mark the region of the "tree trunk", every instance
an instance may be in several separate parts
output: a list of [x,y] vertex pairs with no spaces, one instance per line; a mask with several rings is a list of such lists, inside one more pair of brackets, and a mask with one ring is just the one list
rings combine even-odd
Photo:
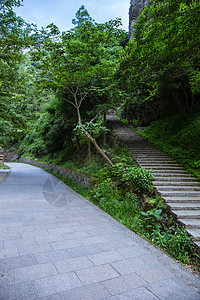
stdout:
[[85,130],[85,134],[92,143],[93,144],[95,148],[104,159],[108,164],[112,166],[113,164],[112,162],[102,149],[101,149],[94,138],[86,131]]
[[[111,160],[109,158],[99,146],[96,141],[90,134],[89,132],[85,131],[84,132],[84,133],[94,146],[95,148],[108,164],[112,166],[113,164]],[[80,107],[76,106],[77,111],[78,121],[79,126],[83,126],[82,124],[81,117],[80,113],[79,108]]]

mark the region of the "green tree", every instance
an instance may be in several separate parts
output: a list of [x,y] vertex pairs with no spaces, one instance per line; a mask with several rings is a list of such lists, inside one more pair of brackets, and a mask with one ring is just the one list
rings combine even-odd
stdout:
[[25,121],[22,114],[24,110],[24,95],[25,77],[19,66],[22,61],[24,56],[22,50],[28,46],[29,40],[30,26],[26,24],[24,20],[16,15],[13,10],[13,6],[20,6],[21,1],[13,0],[9,0],[5,1],[1,1],[0,20],[0,92],[0,144],[5,145],[10,139],[14,140],[21,135],[25,126]]
[[67,32],[63,32],[59,37],[59,42],[55,42],[55,37],[60,34],[58,29],[54,24],[50,24],[47,29],[41,32],[39,47],[32,53],[36,60],[40,61],[39,67],[41,70],[41,82],[43,87],[54,90],[57,95],[72,106],[76,110],[77,122],[82,131],[93,144],[97,150],[109,164],[113,164],[98,145],[96,141],[83,124],[81,111],[84,105],[87,111],[92,110],[94,115],[94,107],[97,108],[99,103],[94,103],[91,98],[91,94],[100,90],[99,77],[101,82],[101,89],[108,88],[107,83],[103,78],[109,77],[116,67],[117,59],[122,48],[119,45],[120,38],[124,32],[117,28],[122,24],[119,19],[109,21],[103,24],[99,24],[92,20],[85,8],[81,7],[77,13],[73,23],[77,26]]
[[158,108],[160,112],[166,115],[174,114],[178,113],[187,116],[191,116],[194,108],[196,109],[200,99],[199,88],[200,73],[199,69],[200,59],[200,46],[199,42],[200,30],[200,6],[199,1],[175,0],[170,0],[164,1],[158,0],[154,0],[151,5],[146,7],[142,13],[135,27],[133,40],[130,41],[123,55],[118,75],[126,89],[130,92],[134,103],[142,105],[148,103]]

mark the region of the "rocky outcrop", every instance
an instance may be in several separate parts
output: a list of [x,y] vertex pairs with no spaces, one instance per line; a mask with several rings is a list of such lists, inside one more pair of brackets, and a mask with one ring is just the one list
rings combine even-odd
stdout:
[[144,7],[150,3],[152,1],[150,0],[132,0],[130,1],[129,18],[129,39],[131,39],[133,37],[134,25],[136,23],[139,16]]

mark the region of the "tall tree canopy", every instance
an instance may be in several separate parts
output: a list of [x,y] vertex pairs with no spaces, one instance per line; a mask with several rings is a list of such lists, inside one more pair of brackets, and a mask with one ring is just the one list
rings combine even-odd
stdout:
[[199,1],[191,0],[153,0],[151,5],[147,6],[142,13],[135,27],[133,40],[130,41],[121,60],[118,76],[121,80],[123,87],[131,93],[132,103],[144,107],[144,104],[153,106],[163,115],[169,115],[179,113],[186,116],[191,116],[194,108],[197,108],[200,102],[200,45],[199,41],[200,31],[200,6]]
[[[120,19],[112,20],[103,24],[96,23],[89,15],[83,5],[78,11],[73,22],[76,26],[72,29],[60,35],[59,29],[54,24],[50,24],[46,30],[42,30],[39,35],[38,47],[32,53],[36,61],[40,61],[38,66],[41,70],[40,77],[40,82],[44,88],[51,89],[55,92],[58,97],[73,107],[79,127],[91,141],[105,159],[105,154],[98,146],[94,139],[83,124],[83,120],[88,120],[90,116],[96,114],[99,106],[106,103],[102,98],[112,90],[113,83],[111,79],[116,67],[118,58],[122,49],[120,45],[120,40],[124,37],[124,32],[118,28],[121,24]],[[110,164],[111,162],[107,157],[106,159]]]
[[20,0],[7,0],[5,1],[1,1],[0,9],[0,144],[3,145],[9,140],[13,140],[21,135],[23,127],[25,126],[22,114],[25,97],[25,93],[24,89],[25,83],[25,74],[20,70],[19,66],[23,59],[23,54],[22,50],[28,46],[29,40],[30,26],[21,18],[16,15],[13,10],[13,6],[20,6]]

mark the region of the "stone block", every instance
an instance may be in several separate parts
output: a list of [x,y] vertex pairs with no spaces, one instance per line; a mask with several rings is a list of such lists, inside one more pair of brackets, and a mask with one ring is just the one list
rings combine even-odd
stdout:
[[38,253],[42,252],[51,251],[52,249],[49,244],[45,243],[46,244],[40,244],[32,245],[24,247],[20,246],[21,247],[18,247],[19,254],[21,255],[25,255]]
[[81,282],[75,273],[68,273],[66,274],[58,275],[42,279],[36,280],[35,283],[37,291],[38,291],[39,297],[43,297],[62,292],[75,288],[82,286],[82,284]]
[[114,278],[119,277],[119,273],[115,270],[109,265],[107,264],[108,265],[98,266],[94,267],[77,271],[76,273],[84,285],[85,284],[90,284],[99,282],[110,279]]
[[124,259],[124,260],[112,263],[111,264],[115,270],[116,269],[121,275],[123,275],[139,271],[140,270],[146,269],[148,268],[148,264],[141,259],[142,258],[136,257],[134,258],[128,259]]
[[38,294],[35,288],[35,287],[34,283],[30,282],[25,282],[25,283],[9,285],[9,289],[7,286],[3,287],[1,287],[0,292],[0,299],[3,300],[35,300],[38,298]]
[[161,265],[162,266],[157,266],[154,268],[142,270],[137,271],[137,274],[142,278],[149,283],[172,277],[174,276],[174,274],[168,270],[168,269]]
[[87,245],[86,247],[86,245],[78,247],[71,248],[67,250],[73,258],[74,257],[86,256],[88,255],[98,253],[102,251],[99,246],[95,244],[96,245]]
[[197,292],[192,288],[187,285],[182,281],[176,277],[175,277],[163,280],[146,285],[147,289],[160,299],[167,300],[171,299],[176,300],[199,300],[200,298],[200,293]]
[[15,282],[18,283],[27,281],[31,281],[36,279],[43,278],[51,276],[58,274],[58,273],[54,265],[50,263],[46,264],[42,264],[31,266],[26,267],[17,269],[14,270]]
[[126,258],[131,258],[147,254],[149,253],[142,247],[140,246],[132,246],[130,247],[117,249],[117,253],[118,252]]
[[86,257],[79,257],[77,258],[72,258],[64,261],[56,262],[55,261],[55,265],[59,273],[66,273],[82,269],[88,268],[93,266],[93,263]]
[[19,256],[17,249],[18,248],[9,248],[5,249],[1,249],[0,252],[0,259],[15,257]]
[[149,291],[144,287],[140,287],[130,291],[125,292],[121,294],[113,296],[114,297],[109,298],[109,300],[159,300],[159,298],[158,298]]
[[102,252],[97,254],[93,254],[88,256],[91,261],[96,265],[101,265],[112,262],[118,261],[124,259],[124,257],[115,250],[110,250],[112,251]]
[[28,255],[24,256],[20,256],[12,258],[8,258],[0,260],[0,271],[6,270],[9,269],[13,269],[23,267],[29,266],[37,264],[35,257],[32,255]]
[[43,263],[47,263],[60,261],[65,260],[71,257],[71,256],[68,252],[68,251],[64,249],[65,250],[58,250],[46,252],[40,253],[35,254],[35,257],[38,263],[42,264]]
[[140,287],[144,285],[145,285],[146,281],[145,281],[135,273],[134,273],[126,275],[122,276],[121,276],[117,278],[113,279],[103,282],[103,284],[109,292],[113,295],[119,294],[132,289]]
[[55,250],[66,249],[70,248],[68,249],[75,247],[80,246],[82,245],[80,241],[77,239],[73,239],[75,240],[66,240],[58,242],[54,242],[50,243],[51,247]]
[[103,285],[102,285],[98,283],[94,284],[81,287],[74,289],[61,293],[61,296],[62,300],[95,300],[101,300],[106,299],[110,297],[110,293],[103,287]]

